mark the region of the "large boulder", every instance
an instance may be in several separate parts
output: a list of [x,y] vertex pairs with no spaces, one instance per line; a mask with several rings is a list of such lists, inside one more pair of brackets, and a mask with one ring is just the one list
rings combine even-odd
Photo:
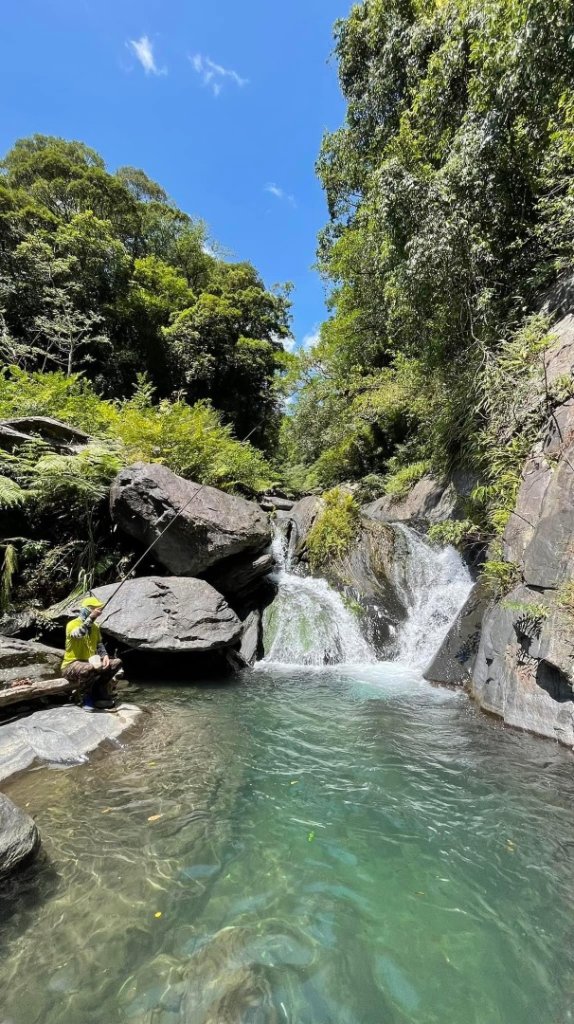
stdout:
[[405,497],[399,498],[392,495],[385,495],[365,506],[363,510],[364,514],[378,521],[407,523],[419,526],[426,526],[446,520],[453,517],[457,503],[457,493],[453,485],[440,482],[430,477],[425,476],[417,482]]
[[[526,462],[516,503],[503,537],[503,553],[518,584],[511,593],[493,603],[483,622],[482,636],[472,675],[471,691],[482,708],[501,716],[506,723],[574,745],[574,606],[572,582],[574,578],[574,400],[567,399],[550,411],[546,431]],[[574,316],[567,314],[553,330],[554,342],[545,353],[544,373],[534,389],[531,403],[546,406],[548,388],[564,377],[571,377],[574,369]]]
[[315,495],[308,495],[296,502],[286,514],[291,527],[290,547],[296,560],[305,556],[307,537],[324,505],[323,499]]
[[27,717],[0,726],[0,781],[18,773],[37,763],[61,767],[76,765],[85,762],[88,754],[105,742],[116,743],[121,735],[135,724],[141,714],[140,708],[123,703],[113,714],[103,713],[92,714],[76,706],[67,706],[39,711]]
[[[241,622],[222,596],[207,581],[185,577],[167,577],[149,576],[126,581],[115,598],[117,584],[96,588],[92,593],[104,602],[110,600],[99,621],[103,632],[131,648],[147,651],[187,653],[204,653],[233,646],[240,638],[242,630]],[[72,605],[69,612],[76,611]]]
[[4,878],[13,871],[33,858],[39,850],[40,844],[40,836],[36,825],[32,818],[25,812],[21,810],[5,796],[0,793],[0,879]]
[[[268,518],[257,504],[211,487],[185,480],[159,464],[137,463],[121,471],[111,487],[111,511],[114,519],[124,531],[145,546],[155,543],[154,556],[171,572],[181,576],[200,576],[222,561],[238,554],[252,555],[263,551],[270,544],[271,532]],[[171,522],[170,530],[163,533]]]
[[0,636],[0,687],[5,686],[24,679],[31,681],[50,680],[59,676],[61,663],[63,655],[63,651],[32,641],[24,641],[14,637]]

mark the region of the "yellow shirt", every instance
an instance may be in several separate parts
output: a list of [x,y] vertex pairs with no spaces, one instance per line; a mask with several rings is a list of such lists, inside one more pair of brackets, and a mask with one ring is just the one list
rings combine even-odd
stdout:
[[[62,664],[62,670],[75,661],[87,662],[95,653],[100,653],[103,646],[100,627],[95,621],[90,624],[88,620],[85,622],[79,617],[67,623],[66,630],[65,655]],[[82,634],[74,637],[74,633]]]

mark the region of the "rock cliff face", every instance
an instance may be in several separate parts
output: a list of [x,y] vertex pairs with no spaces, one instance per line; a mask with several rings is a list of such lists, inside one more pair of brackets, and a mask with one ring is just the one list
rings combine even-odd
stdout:
[[[426,676],[440,682],[469,683],[471,692],[482,708],[503,718],[506,723],[574,746],[574,400],[568,396],[560,406],[548,406],[548,420],[542,437],[525,464],[517,502],[503,538],[504,559],[511,565],[516,584],[512,591],[486,608],[476,660],[469,656],[463,668],[457,668],[457,653],[464,649],[464,638],[476,637],[477,614],[470,618],[464,609],[446,641],[453,659],[446,649],[438,654]],[[571,382],[574,368],[574,316],[569,313],[554,327],[555,341],[545,354],[542,388],[532,401],[544,402],[558,383]]]

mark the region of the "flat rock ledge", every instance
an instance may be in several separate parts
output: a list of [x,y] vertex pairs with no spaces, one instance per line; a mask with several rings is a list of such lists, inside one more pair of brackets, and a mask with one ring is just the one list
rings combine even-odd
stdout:
[[15,805],[4,795],[0,793],[0,880],[4,878],[20,866],[31,860],[38,852],[40,845],[40,837],[36,824],[30,816]]
[[76,765],[86,762],[89,754],[105,742],[116,743],[121,735],[135,724],[142,712],[136,705],[122,704],[115,713],[89,713],[74,705],[38,711],[26,718],[0,726],[0,782],[36,764],[59,768]]

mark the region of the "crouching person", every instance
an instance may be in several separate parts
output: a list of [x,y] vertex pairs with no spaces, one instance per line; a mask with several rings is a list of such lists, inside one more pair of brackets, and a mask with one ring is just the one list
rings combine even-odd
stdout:
[[87,710],[111,710],[115,708],[115,701],[112,695],[112,680],[122,667],[121,659],[110,659],[103,643],[100,628],[96,620],[101,615],[104,605],[96,597],[88,597],[82,602],[79,616],[68,623],[66,629],[65,655],[62,664],[62,674],[72,682],[76,683],[83,707]]

